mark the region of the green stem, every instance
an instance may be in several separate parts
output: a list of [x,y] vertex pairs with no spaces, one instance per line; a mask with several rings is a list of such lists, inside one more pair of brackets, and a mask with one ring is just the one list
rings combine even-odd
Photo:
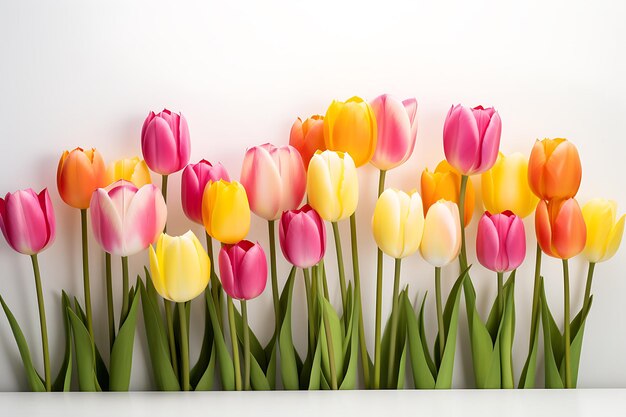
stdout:
[[181,338],[181,356],[182,378],[182,387],[183,391],[190,391],[189,368],[189,345],[187,325],[187,317],[185,303],[179,302],[177,305]]
[[528,357],[530,357],[533,347],[536,334],[537,321],[539,317],[540,286],[541,274],[541,270],[542,252],[541,247],[537,243],[536,252],[535,273],[534,280],[534,284],[532,304],[531,321],[529,345]]
[[467,175],[461,175],[461,181],[459,199],[459,213],[461,228],[461,232],[462,244],[460,253],[459,258],[462,272],[466,269],[468,265],[467,260],[466,245],[465,228],[465,200],[468,177]]
[[237,339],[237,333],[235,321],[234,308],[232,297],[228,296],[227,299],[227,304],[229,325],[231,337],[231,344],[233,356],[233,360],[235,379],[235,388],[238,392],[242,390],[242,386],[241,373],[239,351]]
[[594,262],[590,262],[588,268],[588,272],[587,276],[585,294],[583,304],[583,313],[582,317],[585,318],[589,311],[590,305],[591,292],[593,276],[596,264]]
[[314,334],[315,323],[313,315],[313,304],[312,291],[311,286],[310,273],[308,268],[303,268],[304,280],[306,294],[308,315],[308,330],[309,352],[312,354],[314,354],[315,347]]
[[111,254],[105,251],[105,270],[106,284],[107,306],[107,310],[109,330],[109,334],[110,348],[112,349],[115,339],[115,325],[114,308],[114,304],[112,284],[112,277]]
[[128,256],[121,256],[122,270],[122,308],[120,320],[120,327],[122,326],[125,320],[128,313],[129,305],[129,279],[128,260]]
[[320,270],[321,268],[322,275],[323,291],[324,295],[327,300],[330,300],[329,291],[328,287],[326,271],[324,261],[322,258],[318,267]]
[[[162,175],[162,184],[161,189],[164,200],[167,205],[167,200],[168,180],[168,175]],[[167,224],[166,224],[163,231],[165,234],[167,231]]]
[[223,327],[222,315],[222,311],[220,307],[220,302],[219,302],[222,291],[217,275],[215,271],[215,264],[213,248],[213,241],[210,235],[205,232],[207,251],[210,261],[210,290],[210,294],[217,308],[216,311],[219,324]]
[[[273,348],[277,353],[279,346],[279,340],[280,328],[282,319],[280,315],[280,297],[278,283],[276,261],[275,223],[275,220],[268,220],[268,229],[270,248],[270,259],[272,292],[275,321],[274,335],[273,336],[274,344]],[[275,368],[272,370],[268,370],[268,373],[275,374],[276,361],[272,361],[270,365]],[[269,383],[273,387],[275,383],[275,379]]]
[[47,392],[51,392],[51,379],[50,360],[48,340],[46,317],[40,272],[37,254],[33,254],[31,257],[35,280],[38,305],[39,313],[42,344],[44,368],[45,382],[45,387]]
[[394,281],[391,320],[390,343],[389,352],[388,375],[387,382],[390,387],[393,380],[394,380],[393,375],[395,368],[394,364],[395,360],[396,342],[398,327],[399,316],[398,305],[401,267],[401,259],[395,259]]
[[497,276],[497,283],[498,287],[497,292],[498,316],[501,318],[504,313],[504,301],[503,296],[504,298],[503,281],[504,273],[498,271]]
[[346,312],[346,291],[347,293],[346,285],[344,265],[341,243],[341,240],[337,222],[332,222],[332,228],[334,237],[338,268],[339,275],[339,279],[343,311],[345,315]]
[[178,369],[178,363],[177,352],[175,342],[174,325],[173,321],[172,302],[168,300],[164,299],[164,304],[168,334],[168,341],[170,353],[170,357],[173,369],[175,374],[179,376]]
[[383,252],[378,248],[377,257],[377,268],[376,291],[376,296],[375,335],[374,369],[372,389],[380,389],[381,358],[381,332],[382,310],[382,290],[383,284],[382,280],[383,276]]
[[442,301],[441,280],[441,267],[435,267],[435,285],[436,305],[438,328],[439,352],[439,364],[443,359],[445,344],[445,333],[443,315]]
[[[335,360],[334,346],[331,328],[330,327],[330,323],[326,309],[322,306],[322,316],[324,325],[325,335],[327,343],[328,354],[331,382],[330,380],[332,390],[337,390],[338,388],[337,376]],[[318,280],[321,280],[321,270],[322,269],[318,268]]]
[[568,260],[563,258],[564,293],[564,349],[565,371],[565,388],[572,388],[571,375],[571,361],[570,346],[571,342],[570,337],[570,295],[569,272]]
[[244,390],[248,391],[251,389],[250,380],[250,360],[251,362],[250,354],[250,340],[248,319],[247,306],[246,299],[240,300],[242,319],[243,325],[244,359]]
[[85,310],[87,322],[87,327],[91,338],[92,348],[95,349],[94,340],[94,336],[92,320],[91,291],[90,290],[89,263],[87,225],[87,209],[81,209],[81,224],[82,246],[83,279],[85,306]]

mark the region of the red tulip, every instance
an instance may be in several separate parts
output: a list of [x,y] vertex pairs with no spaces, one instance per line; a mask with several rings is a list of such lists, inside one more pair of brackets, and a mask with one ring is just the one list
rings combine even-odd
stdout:
[[260,245],[246,240],[243,240],[238,243],[233,245],[224,245],[220,251],[219,260],[220,279],[225,292],[232,298],[242,300],[248,300],[258,297],[264,290],[266,285],[268,268],[265,253]]
[[166,109],[157,114],[150,112],[143,124],[141,135],[141,143],[144,159],[151,170],[162,175],[168,175],[181,170],[187,165],[190,155],[190,137],[187,122],[183,115],[174,113]]
[[481,218],[478,227],[476,245],[477,257],[480,263],[487,268],[495,272],[507,272],[518,268],[524,260],[526,253],[526,237],[523,223],[521,219],[510,211],[506,211],[502,213],[493,215],[487,211]]
[[202,213],[202,202],[203,194],[207,184],[212,181],[218,181],[222,179],[229,182],[230,180],[228,173],[221,163],[214,165],[204,159],[196,164],[190,164],[183,170],[181,181],[181,195],[182,207],[185,214],[189,219],[199,224],[203,224]]

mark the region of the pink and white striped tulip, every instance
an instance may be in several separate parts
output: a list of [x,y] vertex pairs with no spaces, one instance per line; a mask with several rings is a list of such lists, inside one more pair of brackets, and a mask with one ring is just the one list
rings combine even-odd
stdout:
[[326,230],[323,221],[317,212],[307,204],[300,209],[296,210],[285,211],[281,217],[279,227],[279,240],[282,252],[285,257],[291,264],[300,268],[309,268],[316,264],[323,258],[326,248]]
[[506,211],[502,213],[494,215],[488,212],[484,213],[479,222],[476,243],[477,258],[482,265],[495,272],[507,272],[518,268],[522,263],[526,254],[526,237],[522,219],[510,211]]
[[236,244],[222,246],[219,256],[219,266],[221,282],[225,292],[232,298],[242,300],[248,300],[253,299],[260,295],[264,290],[266,286],[268,268],[265,254],[261,246],[257,243],[253,243],[247,240],[242,240]]
[[143,124],[141,135],[141,142],[143,157],[150,169],[155,172],[162,175],[168,175],[181,170],[187,165],[190,157],[190,137],[187,122],[183,115],[165,109],[157,114],[150,112]]
[[418,104],[414,97],[403,101],[384,93],[370,102],[371,107],[375,115],[378,133],[378,138],[375,151],[370,163],[380,170],[389,170],[403,164],[411,155],[415,146],[417,130],[417,120],[416,116]]
[[183,170],[181,181],[181,198],[183,211],[188,218],[194,222],[199,224],[203,224],[202,215],[202,200],[204,191],[207,184],[212,181],[224,180],[230,182],[229,174],[222,164],[218,163],[214,165],[204,159],[196,164],[190,164]]
[[152,184],[148,184],[138,188],[128,181],[120,180],[108,187],[97,189],[92,196],[90,207],[90,214],[93,233],[96,240],[105,251],[111,254],[124,257],[135,254],[147,248],[150,244],[155,242],[164,229],[167,216],[167,208],[159,188]]
[[54,211],[47,188],[43,189],[39,194],[30,188],[25,190],[20,190],[6,195],[4,199],[0,198],[0,228],[8,244],[17,252],[28,255],[34,255],[44,250],[54,241],[56,229]]
[[292,210],[298,208],[304,196],[306,188],[306,173],[300,153],[290,145],[278,147],[268,143],[263,145],[252,147],[246,152],[241,173],[241,182],[246,190],[251,210],[257,215],[267,220],[277,220],[281,215],[283,211]]

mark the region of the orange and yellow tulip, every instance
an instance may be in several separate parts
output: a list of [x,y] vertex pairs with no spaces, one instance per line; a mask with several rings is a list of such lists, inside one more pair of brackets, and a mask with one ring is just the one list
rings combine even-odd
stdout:
[[[441,199],[454,202],[458,205],[461,180],[461,175],[446,160],[442,160],[437,166],[434,172],[429,172],[427,169],[423,171],[421,178],[421,193],[425,216],[431,206]],[[465,198],[464,213],[464,221],[466,226],[470,223],[473,213],[475,201],[475,195],[472,180],[468,178]]]
[[582,252],[585,246],[587,234],[586,227],[582,211],[575,199],[571,198],[570,199],[560,200],[540,201],[537,207],[535,217],[535,225],[537,240],[543,252],[550,256],[561,259],[568,259],[573,257]]
[[532,191],[542,200],[573,198],[577,193],[580,186],[582,175],[581,163],[577,149],[571,142],[561,138],[545,139],[536,141],[530,155],[528,167],[528,181]]
[[57,174],[57,185],[59,193],[64,202],[72,207],[80,209],[85,209],[89,208],[92,195],[95,190],[106,186],[106,168],[102,157],[96,149],[84,150],[81,148],[77,148],[71,151],[65,151],[62,155],[58,165]]

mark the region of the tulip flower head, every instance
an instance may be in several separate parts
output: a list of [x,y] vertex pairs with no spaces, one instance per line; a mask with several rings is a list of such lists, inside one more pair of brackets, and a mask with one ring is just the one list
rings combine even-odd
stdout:
[[183,170],[181,181],[181,198],[183,211],[188,218],[194,222],[199,224],[203,224],[202,215],[202,201],[204,191],[209,182],[216,182],[220,180],[230,181],[229,174],[221,163],[213,164],[203,159],[196,164],[190,164]]
[[380,170],[389,170],[403,164],[411,155],[415,146],[417,130],[417,100],[413,98],[401,101],[389,95],[385,94],[373,99],[370,104],[376,120],[377,128],[377,143],[371,163]]
[[563,200],[552,200],[548,201],[542,200],[538,203],[535,216],[535,227],[538,242],[543,252],[552,257],[563,259],[568,259],[574,257],[584,249],[586,241],[586,227],[582,212],[578,204],[574,198]]
[[[423,171],[421,178],[421,193],[424,209],[425,216],[431,206],[441,199],[453,202],[458,205],[461,181],[461,174],[457,171],[444,159],[437,166],[434,172],[429,172],[427,169]],[[471,221],[475,203],[475,194],[471,178],[468,178],[464,206],[464,220],[466,227]]]
[[471,108],[460,105],[451,106],[444,124],[443,136],[445,156],[449,163],[463,175],[479,174],[491,168],[496,161],[501,137],[501,118],[495,109],[491,107],[486,109],[481,106]]
[[615,201],[603,199],[592,199],[582,207],[582,214],[585,222],[587,233],[587,238],[583,254],[589,262],[596,263],[605,261],[614,256],[621,243],[626,215],[621,216],[617,220],[617,204]]
[[225,244],[234,244],[245,238],[250,228],[250,209],[245,189],[239,182],[233,181],[229,182],[222,179],[215,182],[209,182],[204,191],[202,202],[202,217],[206,232],[212,237]]
[[336,222],[349,217],[355,212],[358,202],[358,176],[354,162],[348,153],[331,151],[317,152],[310,161],[307,177],[307,193],[310,204],[325,221]]
[[374,238],[379,248],[385,253],[393,258],[400,259],[411,255],[419,249],[424,227],[424,219],[422,202],[419,194],[415,191],[409,194],[395,189],[387,189],[379,197],[375,207],[372,222],[372,227]]
[[158,239],[156,247],[150,246],[150,260],[151,278],[156,290],[163,298],[176,302],[186,302],[192,300],[203,292],[208,284],[210,276],[210,260],[208,255],[198,239],[193,232],[189,231],[183,235],[175,237],[162,233]]
[[146,163],[138,157],[133,157],[116,160],[107,167],[106,176],[106,184],[109,185],[114,183],[120,180],[124,180],[132,183],[139,188],[144,185],[152,183],[150,173]]
[[4,199],[0,198],[0,228],[9,246],[17,252],[28,255],[34,255],[44,250],[54,241],[56,228],[54,211],[47,187],[38,194],[31,189],[22,190],[6,194]]
[[576,147],[566,139],[558,138],[556,139],[546,139],[535,142],[530,155],[528,169],[528,180],[531,188],[538,197],[545,200],[573,198],[577,193],[580,186],[582,175],[582,168],[580,158]]
[[317,212],[308,205],[304,205],[301,209],[286,211],[281,216],[279,227],[279,241],[284,257],[292,264],[300,268],[308,268],[314,266],[323,258],[326,248],[326,229],[323,221]]
[[268,268],[265,254],[261,246],[257,243],[253,243],[247,240],[243,240],[233,245],[224,245],[221,249],[219,255],[219,266],[221,282],[225,292],[232,298],[242,300],[249,300],[258,297],[264,290],[266,285]]
[[280,147],[276,147],[270,143],[250,148],[246,153],[241,171],[241,182],[246,190],[251,210],[259,216],[267,220],[277,220],[284,211],[296,209],[302,201],[306,188],[306,172],[300,154],[294,147],[289,145]]
[[126,257],[140,252],[156,241],[163,231],[167,220],[167,210],[165,202],[159,188],[152,184],[147,184],[139,188],[127,181],[121,180],[108,187],[98,189],[93,194],[89,211],[94,238],[106,252],[114,255]]
[[462,241],[458,205],[454,202],[441,199],[430,206],[426,214],[424,224],[423,234],[420,246],[420,251],[423,258],[430,264],[435,267],[442,267],[450,263],[458,256],[461,246]]
[[141,135],[141,141],[142,151],[145,161],[152,171],[162,175],[168,175],[181,170],[187,165],[190,157],[190,137],[187,122],[183,115],[165,109],[157,114],[150,112],[143,124]]
[[324,140],[324,117],[320,115],[314,115],[303,122],[299,117],[292,126],[290,133],[289,145],[293,146],[300,153],[305,169],[308,169],[309,162],[316,151],[323,151],[327,149]]
[[57,185],[59,193],[64,202],[72,207],[80,209],[88,209],[93,192],[97,189],[106,186],[106,169],[101,155],[96,149],[84,150],[81,148],[77,148],[71,151],[65,151],[62,155],[59,162],[57,172]]
[[517,269],[522,263],[526,254],[526,237],[523,222],[521,218],[509,211],[498,214],[484,213],[479,222],[476,243],[477,258],[481,264],[492,271],[501,273],[511,271]]
[[329,107],[324,118],[324,134],[326,149],[349,153],[357,167],[364,165],[373,157],[377,144],[377,129],[376,118],[370,105],[358,97],[353,97],[344,102],[334,100]]

